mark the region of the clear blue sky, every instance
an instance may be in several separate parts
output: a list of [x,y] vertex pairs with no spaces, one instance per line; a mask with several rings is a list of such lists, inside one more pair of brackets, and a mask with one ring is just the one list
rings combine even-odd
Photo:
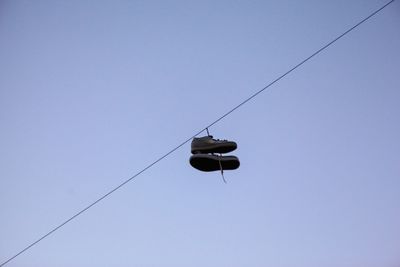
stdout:
[[[5,260],[186,139],[384,4],[384,0],[293,1],[13,1],[2,0],[0,7],[0,263]],[[218,173],[202,173],[189,166],[190,144],[186,145],[118,191],[7,265],[16,267],[159,266],[183,266],[366,267],[399,266],[400,257],[400,3],[396,1],[372,19],[209,130],[215,137],[236,140],[238,148],[233,154],[241,159],[241,168],[225,173],[229,184],[224,184]]]

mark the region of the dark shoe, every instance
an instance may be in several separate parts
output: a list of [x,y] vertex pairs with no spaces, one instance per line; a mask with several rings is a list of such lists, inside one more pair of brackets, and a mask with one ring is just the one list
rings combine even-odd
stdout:
[[221,165],[223,170],[232,170],[237,169],[240,165],[239,159],[235,156],[222,156],[206,154],[195,154],[190,157],[190,164],[195,168],[201,171],[209,172],[212,171],[218,171],[222,168],[220,167]]
[[202,153],[206,154],[207,153],[228,153],[236,149],[237,148],[237,144],[236,143],[232,141],[213,139],[213,137],[211,136],[203,136],[205,137],[193,138],[191,145],[191,153],[193,154]]

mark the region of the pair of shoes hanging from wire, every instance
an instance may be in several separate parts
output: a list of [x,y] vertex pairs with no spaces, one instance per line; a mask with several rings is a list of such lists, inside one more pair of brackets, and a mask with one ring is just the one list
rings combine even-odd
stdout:
[[224,181],[226,183],[223,173],[224,170],[233,170],[237,169],[240,165],[239,159],[235,156],[231,155],[226,156],[222,156],[222,154],[228,153],[233,151],[237,148],[237,144],[235,142],[226,140],[213,139],[213,136],[209,135],[197,138],[193,138],[191,145],[191,153],[193,154],[190,158],[190,162],[191,166],[201,171],[208,172],[217,171],[221,171],[221,174]]

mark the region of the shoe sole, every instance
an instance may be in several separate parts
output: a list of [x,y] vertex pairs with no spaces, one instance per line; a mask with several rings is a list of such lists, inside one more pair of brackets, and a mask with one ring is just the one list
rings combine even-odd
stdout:
[[193,147],[191,149],[191,153],[194,154],[198,154],[217,153],[221,153],[219,154],[228,153],[233,151],[237,148],[237,144],[233,142],[228,143],[230,144],[214,144],[209,146]]
[[190,157],[190,162],[191,166],[201,171],[209,172],[214,171],[219,171],[220,169],[220,164],[221,162],[222,169],[225,170],[232,170],[237,169],[240,165],[239,159],[235,156],[222,156],[203,154],[195,154]]

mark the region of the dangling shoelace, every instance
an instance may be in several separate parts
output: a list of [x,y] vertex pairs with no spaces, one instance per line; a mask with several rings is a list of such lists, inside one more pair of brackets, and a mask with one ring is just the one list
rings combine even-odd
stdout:
[[222,154],[220,154],[220,156],[218,158],[220,169],[222,178],[225,184],[227,183],[224,177],[224,176],[221,160]]

